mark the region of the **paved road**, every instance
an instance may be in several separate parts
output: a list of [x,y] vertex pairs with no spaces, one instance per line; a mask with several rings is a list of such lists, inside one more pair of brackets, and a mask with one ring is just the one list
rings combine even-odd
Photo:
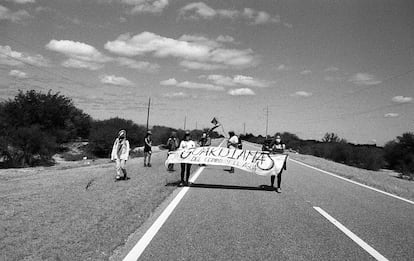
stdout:
[[282,194],[261,189],[261,185],[269,185],[270,178],[247,173],[236,169],[235,173],[231,174],[218,167],[206,167],[144,251],[138,260],[375,260],[375,258],[313,208],[320,208],[389,260],[414,260],[414,205],[333,177],[290,161],[287,170],[283,175]]

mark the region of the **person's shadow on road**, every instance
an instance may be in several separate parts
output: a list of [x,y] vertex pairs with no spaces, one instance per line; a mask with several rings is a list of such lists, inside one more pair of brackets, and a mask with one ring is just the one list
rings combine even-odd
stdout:
[[[264,191],[274,191],[274,188],[270,186],[266,185],[261,185],[256,187],[250,186],[243,186],[229,185],[215,184],[195,183],[191,183],[188,187],[195,188],[199,188],[218,189],[241,190],[245,190]],[[178,187],[180,182],[179,181],[177,182],[170,182],[165,185],[166,186],[176,186]]]

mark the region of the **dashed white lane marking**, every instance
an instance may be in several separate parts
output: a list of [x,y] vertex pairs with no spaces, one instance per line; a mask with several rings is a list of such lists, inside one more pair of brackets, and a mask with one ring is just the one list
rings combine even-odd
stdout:
[[[190,187],[183,187],[177,195],[166,208],[153,224],[146,232],[133,248],[130,251],[127,255],[122,261],[136,261],[141,255],[154,237],[176,207],[184,196],[188,191]],[[205,168],[203,166],[198,168],[189,181],[194,182]],[[219,145],[220,147],[224,143],[225,139]]]
[[387,192],[383,191],[355,181],[342,177],[327,171],[314,167],[296,160],[290,159],[289,160],[301,165],[302,165],[307,167],[321,172],[335,177],[348,182],[352,183],[371,190],[387,195],[406,202],[414,205],[414,202],[410,200],[403,198]]
[[333,224],[356,243],[377,260],[385,261],[389,260],[386,258],[373,248],[356,235],[344,226],[341,223],[331,216],[329,214],[319,207],[312,207],[317,211],[329,221]]

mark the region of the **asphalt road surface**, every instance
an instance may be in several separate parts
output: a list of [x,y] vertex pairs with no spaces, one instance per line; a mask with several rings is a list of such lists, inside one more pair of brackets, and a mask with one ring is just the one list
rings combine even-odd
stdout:
[[[403,201],[339,179],[289,160],[287,171],[283,172],[282,193],[266,190],[270,183],[270,177],[263,177],[237,170],[232,174],[224,171],[222,167],[207,166],[201,173],[140,255],[138,260],[377,260],[414,260],[414,205]],[[137,257],[129,254],[133,261]],[[132,250],[127,248],[125,255]],[[246,149],[258,149],[252,147]]]

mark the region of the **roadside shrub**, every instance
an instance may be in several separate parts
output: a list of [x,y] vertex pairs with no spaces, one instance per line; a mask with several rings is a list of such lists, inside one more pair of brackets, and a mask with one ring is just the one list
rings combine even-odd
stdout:
[[118,134],[119,130],[125,129],[127,133],[127,138],[129,141],[132,150],[135,146],[143,146],[144,142],[144,138],[146,133],[146,129],[144,126],[140,126],[134,123],[130,120],[127,120],[119,118],[111,118],[111,119],[100,121],[95,121],[91,124],[91,128],[89,138],[88,150],[94,155],[98,157],[110,157],[111,150],[114,142]]
[[408,176],[410,180],[414,178],[414,133],[409,132],[397,137],[396,140],[387,143],[384,148],[385,154],[384,156],[389,168],[400,172],[402,176]]

